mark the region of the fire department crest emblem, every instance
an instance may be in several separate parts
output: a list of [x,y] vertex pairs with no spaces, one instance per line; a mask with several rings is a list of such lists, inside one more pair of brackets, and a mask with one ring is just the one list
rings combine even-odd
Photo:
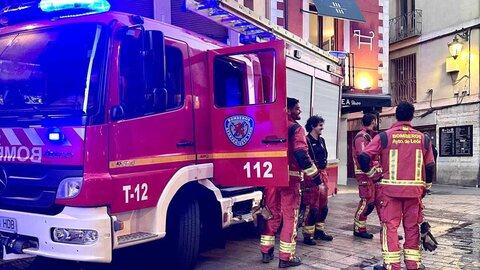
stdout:
[[231,143],[232,143],[236,146],[241,147],[247,144],[251,138],[254,130],[255,124],[254,119],[248,116],[244,115],[234,115],[225,119],[224,124],[224,128],[227,136]]

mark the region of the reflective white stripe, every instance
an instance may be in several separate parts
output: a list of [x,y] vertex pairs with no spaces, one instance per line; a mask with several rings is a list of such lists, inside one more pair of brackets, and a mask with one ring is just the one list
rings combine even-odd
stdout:
[[13,130],[9,128],[2,128],[2,130],[5,136],[9,142],[10,145],[21,145],[21,144],[19,140]]
[[43,146],[44,144],[42,140],[34,128],[26,128],[24,129],[23,129],[26,135],[30,141],[33,146]]
[[74,128],[74,130],[81,139],[84,140],[85,134],[85,128]]
[[389,165],[390,169],[389,174],[390,177],[388,178],[391,180],[397,180],[397,173],[398,163],[397,165],[398,159],[398,149],[391,149],[389,152],[389,160],[390,164]]
[[423,158],[423,154],[421,149],[417,149],[416,152],[416,160],[415,175],[415,179],[416,181],[420,181],[422,180],[422,176]]

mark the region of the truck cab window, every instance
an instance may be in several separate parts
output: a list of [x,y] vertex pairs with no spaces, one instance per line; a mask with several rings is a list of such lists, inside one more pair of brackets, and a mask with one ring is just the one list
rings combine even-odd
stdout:
[[[136,31],[128,34],[126,38],[122,41],[120,52],[120,98],[125,114],[125,118],[129,119],[158,113],[154,107],[153,93],[153,89],[147,89],[146,80],[144,73],[144,66],[143,61],[140,31]],[[183,58],[181,51],[173,46],[166,46],[165,50],[166,54],[166,83],[165,88],[167,92],[166,98],[167,100],[165,111],[173,110],[182,106],[184,101]]]
[[237,55],[221,56],[215,58],[214,63],[214,87],[215,105],[219,107],[226,107],[248,105],[271,103],[275,101],[274,75],[275,73],[275,55],[273,51],[262,51],[253,53]]

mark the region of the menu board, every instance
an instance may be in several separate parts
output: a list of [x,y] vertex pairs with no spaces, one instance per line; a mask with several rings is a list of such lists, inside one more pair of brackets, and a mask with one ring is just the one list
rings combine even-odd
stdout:
[[446,127],[439,128],[440,136],[439,140],[440,144],[439,151],[439,155],[444,157],[453,156],[473,156],[473,125],[464,125],[466,126]]

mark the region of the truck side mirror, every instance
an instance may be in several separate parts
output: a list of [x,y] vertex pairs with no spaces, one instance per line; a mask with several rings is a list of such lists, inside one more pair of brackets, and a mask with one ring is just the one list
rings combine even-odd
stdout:
[[115,106],[114,105],[111,109],[111,120],[113,121],[117,121],[121,120],[125,118],[125,114],[123,106],[119,105]]

